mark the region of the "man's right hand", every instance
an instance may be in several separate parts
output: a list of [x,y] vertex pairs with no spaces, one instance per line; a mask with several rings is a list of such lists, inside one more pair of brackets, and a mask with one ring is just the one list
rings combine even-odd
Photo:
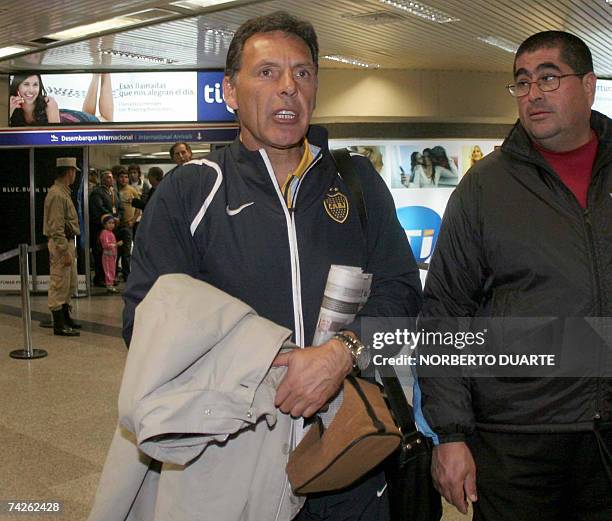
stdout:
[[433,480],[436,487],[446,500],[453,505],[463,514],[467,514],[468,507],[466,498],[473,502],[477,501],[476,476],[476,466],[468,446],[463,442],[452,442],[438,445],[434,447],[431,468]]

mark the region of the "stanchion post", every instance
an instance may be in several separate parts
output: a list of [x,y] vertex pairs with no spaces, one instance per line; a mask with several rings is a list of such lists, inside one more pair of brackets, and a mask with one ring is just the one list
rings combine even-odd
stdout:
[[33,359],[46,357],[49,354],[44,350],[32,348],[31,327],[31,309],[30,300],[29,277],[28,248],[28,244],[19,244],[19,258],[21,291],[21,302],[23,327],[25,348],[17,350],[11,351],[10,356],[17,359]]

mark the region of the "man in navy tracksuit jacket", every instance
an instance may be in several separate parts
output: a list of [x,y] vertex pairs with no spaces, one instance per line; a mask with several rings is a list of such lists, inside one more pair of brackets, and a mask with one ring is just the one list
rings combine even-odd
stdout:
[[[210,154],[206,159],[184,165],[165,178],[142,220],[134,250],[132,272],[125,292],[124,337],[129,343],[135,307],[162,273],[185,273],[209,283],[250,305],[261,315],[293,330],[296,344],[310,347],[329,269],[332,264],[358,266],[373,274],[372,294],[353,325],[346,329],[358,333],[361,316],[415,316],[421,303],[419,273],[404,232],[397,219],[393,201],[382,179],[367,159],[356,155],[352,160],[362,186],[368,218],[367,230],[363,231],[355,202],[329,154],[325,130],[310,125],[317,87],[317,41],[312,26],[281,12],[245,22],[236,34],[228,52],[224,90],[225,102],[236,111],[241,124],[240,137],[233,144]],[[284,412],[309,418],[334,396],[355,362],[347,346],[335,338],[320,346],[301,349],[277,357],[276,365],[288,365],[287,375],[277,391],[276,404]],[[309,499],[297,519],[387,520],[388,512],[384,475],[376,471],[371,477],[342,492]]]

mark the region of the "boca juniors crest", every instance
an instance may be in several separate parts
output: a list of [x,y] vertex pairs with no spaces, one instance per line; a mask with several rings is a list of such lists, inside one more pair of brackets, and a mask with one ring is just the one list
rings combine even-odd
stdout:
[[334,187],[329,190],[325,197],[323,203],[326,213],[335,221],[341,224],[347,220],[349,213],[349,202],[347,197]]

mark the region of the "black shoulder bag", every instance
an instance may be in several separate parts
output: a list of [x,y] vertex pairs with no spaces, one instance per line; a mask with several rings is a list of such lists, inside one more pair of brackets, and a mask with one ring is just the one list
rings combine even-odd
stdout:
[[[442,516],[442,504],[440,495],[433,485],[431,474],[432,442],[416,429],[413,409],[408,403],[393,366],[386,366],[385,373],[381,377],[388,404],[393,417],[402,434],[402,441],[398,450],[388,457],[384,464],[389,496],[391,517],[392,521],[439,521]],[[364,235],[367,235],[367,223],[368,219],[360,181],[351,161],[349,152],[344,148],[330,151],[342,178],[350,191],[358,211]]]

